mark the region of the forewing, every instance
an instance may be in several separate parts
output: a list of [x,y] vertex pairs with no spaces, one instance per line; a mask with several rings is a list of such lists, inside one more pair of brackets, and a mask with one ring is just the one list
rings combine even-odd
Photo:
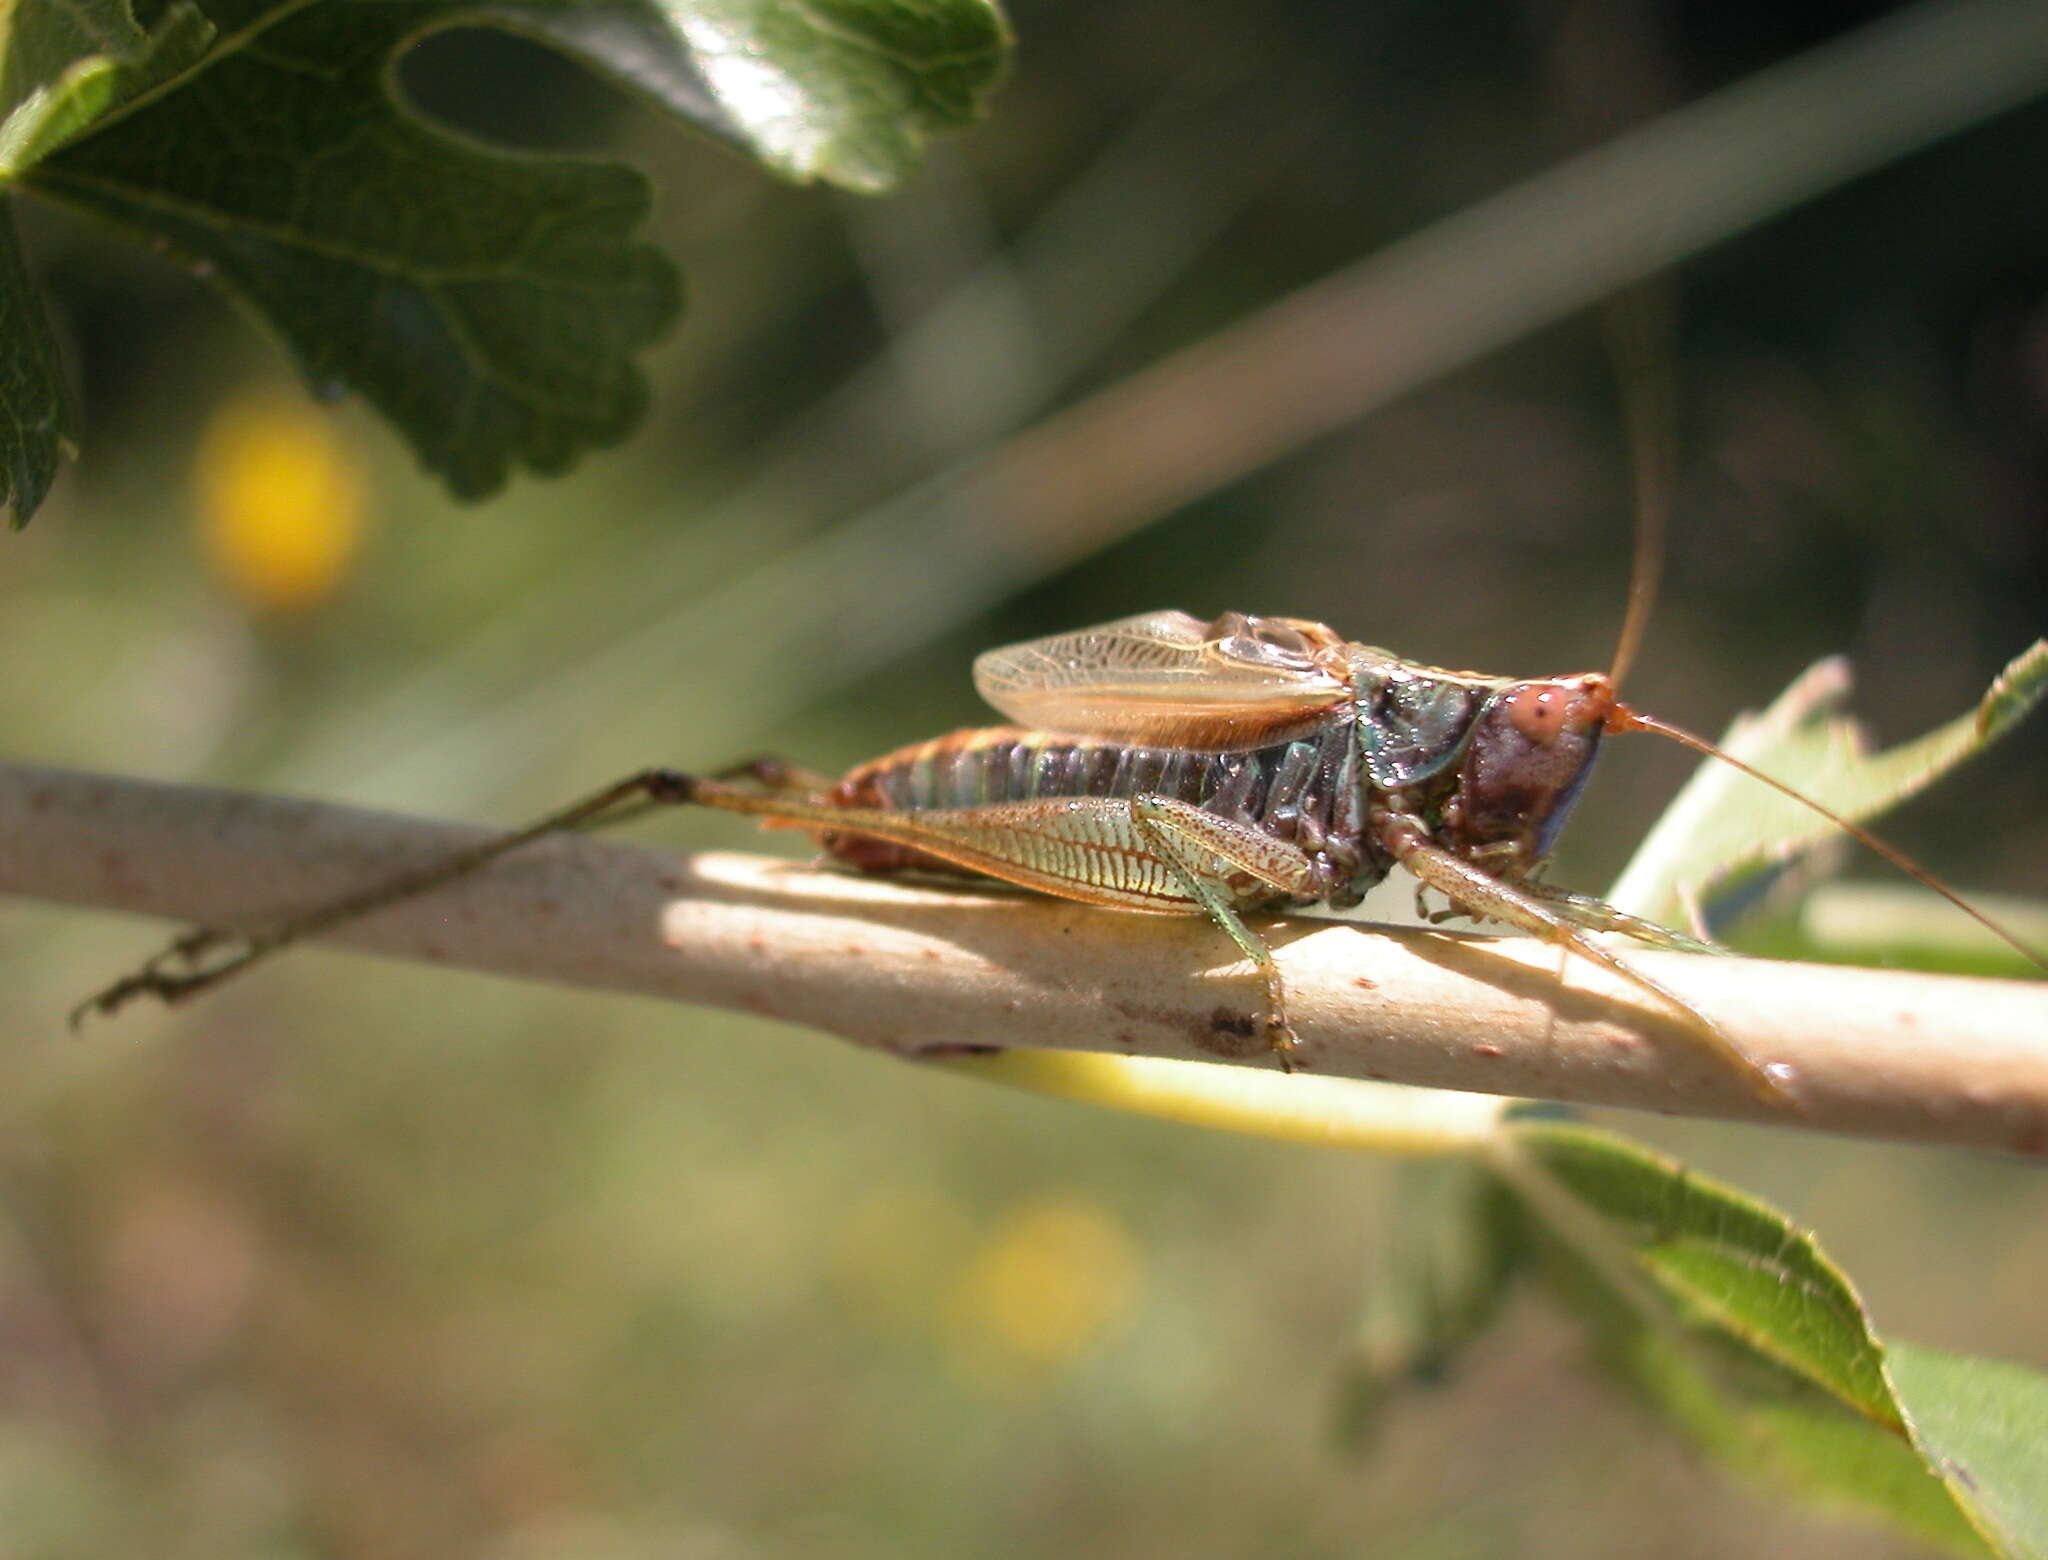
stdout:
[[1328,627],[1300,620],[1229,614],[1207,623],[1180,611],[1159,611],[984,653],[975,663],[976,688],[990,704],[1016,722],[1041,729],[1139,744],[1215,751],[1260,748],[1307,731],[1351,696],[1343,668],[1344,642]]

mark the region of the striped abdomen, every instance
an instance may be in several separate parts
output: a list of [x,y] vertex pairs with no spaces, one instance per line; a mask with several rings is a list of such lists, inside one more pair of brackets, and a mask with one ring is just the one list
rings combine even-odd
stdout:
[[[1309,853],[1331,857],[1356,892],[1333,895],[1333,903],[1350,903],[1384,876],[1390,864],[1364,840],[1365,810],[1353,723],[1334,718],[1312,737],[1245,752],[1208,752],[1131,746],[1013,728],[970,729],[882,756],[851,771],[828,795],[833,805],[901,811],[947,811],[1057,798],[1154,796],[1175,800],[1254,826]],[[825,839],[828,851],[868,870],[961,870],[913,848],[841,833]]]

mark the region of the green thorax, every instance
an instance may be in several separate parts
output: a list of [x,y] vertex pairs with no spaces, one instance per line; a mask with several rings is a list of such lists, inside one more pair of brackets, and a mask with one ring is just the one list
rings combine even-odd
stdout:
[[1371,646],[1352,646],[1349,673],[1357,696],[1359,743],[1368,775],[1375,786],[1386,791],[1407,790],[1432,779],[1456,762],[1469,742],[1476,719],[1489,700],[1513,680],[1424,666]]

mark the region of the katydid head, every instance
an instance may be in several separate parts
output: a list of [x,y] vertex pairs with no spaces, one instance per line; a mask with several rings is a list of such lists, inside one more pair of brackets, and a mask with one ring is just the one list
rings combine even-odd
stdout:
[[1452,799],[1443,817],[1451,846],[1469,859],[1492,859],[1507,877],[1521,876],[1546,856],[1585,783],[1617,705],[1612,678],[1601,672],[1572,677],[1518,681],[1501,687],[1489,697],[1474,719]]

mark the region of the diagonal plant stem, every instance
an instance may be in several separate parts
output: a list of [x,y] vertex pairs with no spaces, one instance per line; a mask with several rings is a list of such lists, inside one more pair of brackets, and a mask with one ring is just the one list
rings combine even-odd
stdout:
[[[913,1057],[994,1046],[1273,1066],[1255,1035],[1259,988],[1215,929],[1198,920],[1119,913],[1030,896],[934,890],[737,854],[680,855],[576,837],[540,843],[459,884],[339,929],[336,943],[449,965],[760,1013]],[[1805,1126],[1814,1130],[2048,1154],[2048,985],[1643,952],[1629,959],[1712,1017],[1751,1055],[1795,1070],[1798,1116],[1772,1110],[1705,1052],[1694,1029],[1603,973],[1574,967],[1560,988],[1552,949],[1529,942],[1286,918],[1260,923],[1285,972],[1312,1091],[1343,1077]],[[0,892],[226,927],[252,927],[416,870],[484,837],[479,830],[304,801],[19,766],[0,768]],[[1141,1108],[1128,1079],[1032,1076],[1012,1066],[1009,1081]],[[1201,1108],[1213,1123],[1261,1131],[1259,1100],[1287,1081],[1259,1077],[1236,1115],[1217,1102]],[[1314,1109],[1282,1099],[1289,1137],[1315,1136]],[[1330,1134],[1361,1137],[1330,1095]],[[1444,1118],[1446,1141],[1477,1126]]]

